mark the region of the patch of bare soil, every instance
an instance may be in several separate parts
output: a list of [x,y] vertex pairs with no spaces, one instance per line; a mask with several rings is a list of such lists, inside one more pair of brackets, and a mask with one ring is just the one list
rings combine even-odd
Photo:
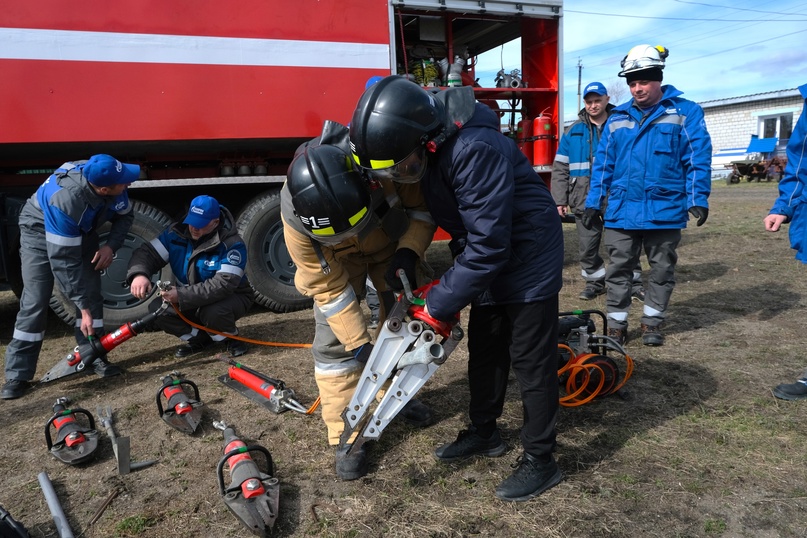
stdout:
[[[685,231],[663,348],[642,347],[638,331],[641,306],[634,302],[628,351],[637,363],[624,398],[612,396],[560,412],[558,459],[566,480],[531,502],[511,504],[495,500],[493,492],[519,454],[521,408],[514,379],[500,425],[510,449],[503,457],[443,465],[431,456],[435,447],[454,438],[467,422],[466,348],[463,342],[420,393],[420,398],[435,409],[439,423],[422,431],[394,422],[371,451],[371,474],[355,482],[338,482],[333,473],[333,459],[319,415],[272,414],[216,380],[228,369],[210,353],[179,361],[173,355],[178,340],[160,333],[141,334],[113,351],[110,358],[127,370],[124,376],[104,380],[89,374],[41,385],[21,400],[0,401],[0,467],[3,473],[0,503],[37,538],[58,536],[36,476],[48,472],[76,537],[251,536],[221,502],[215,470],[223,449],[222,433],[212,427],[212,420],[225,420],[249,443],[262,445],[272,453],[281,485],[280,515],[274,536],[322,536],[457,537],[461,536],[628,537],[804,537],[807,526],[807,435],[803,426],[805,403],[776,401],[770,391],[777,383],[793,381],[805,367],[806,271],[789,250],[786,232],[765,233],[761,222],[776,195],[776,184],[715,186],[707,225]],[[95,460],[72,468],[49,456],[43,432],[56,398],[63,396],[91,412],[109,404],[115,413],[117,435],[130,437],[132,461],[158,459],[158,464],[120,477],[109,440],[103,432]],[[169,428],[158,416],[155,399],[161,375],[178,370],[199,386],[205,412],[199,431],[191,437]],[[242,363],[286,382],[305,406],[317,397],[309,350],[253,346]],[[312,342],[313,322],[310,310],[281,316],[256,309],[241,324],[243,336],[267,341]],[[564,225],[567,247],[562,309],[605,308],[604,296],[586,304],[576,298],[582,288],[574,226]],[[53,318],[36,373],[38,379],[73,347],[72,330]],[[8,343],[18,303],[11,292],[0,293],[0,343]],[[444,243],[430,248],[430,261],[440,271],[450,262]],[[115,489],[121,491],[91,527],[88,522]]]

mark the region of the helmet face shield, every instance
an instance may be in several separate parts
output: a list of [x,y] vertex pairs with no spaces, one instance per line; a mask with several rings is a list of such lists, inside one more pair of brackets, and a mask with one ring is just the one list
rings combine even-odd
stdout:
[[373,168],[363,168],[364,171],[374,178],[380,180],[391,180],[400,183],[414,183],[420,181],[425,174],[427,167],[427,161],[426,148],[422,146],[416,148],[406,157],[397,163],[381,168],[376,167],[387,163],[383,161],[379,162],[373,162]]
[[336,232],[332,226],[328,226],[326,222],[319,222],[325,226],[318,227],[312,226],[310,220],[302,215],[298,215],[306,230],[306,233],[320,243],[327,245],[334,246],[350,238],[360,234],[367,226],[372,219],[370,208],[366,207],[350,218],[352,227],[341,232]]

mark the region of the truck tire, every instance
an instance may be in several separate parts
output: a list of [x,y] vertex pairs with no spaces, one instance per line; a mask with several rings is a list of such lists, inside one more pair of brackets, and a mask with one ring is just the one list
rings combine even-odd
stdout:
[[[122,247],[116,253],[113,262],[102,274],[102,293],[104,300],[104,322],[107,332],[116,329],[128,322],[133,322],[148,314],[148,305],[156,294],[156,288],[146,299],[140,300],[132,296],[126,283],[126,276],[129,260],[133,251],[143,244],[157,237],[171,222],[170,217],[162,211],[148,204],[133,200],[134,221]],[[65,297],[59,288],[55,286],[50,302],[51,309],[63,320],[74,326],[76,318],[75,305]],[[159,280],[172,280],[171,268],[167,265],[152,276],[152,282]],[[105,242],[110,227],[108,223],[99,230],[101,245]]]
[[312,307],[313,300],[304,296],[297,291],[294,285],[294,275],[296,268],[286,248],[280,214],[280,191],[274,190],[263,193],[257,197],[242,210],[237,220],[237,230],[246,243],[248,252],[247,273],[255,294],[256,302],[274,312],[281,313],[292,312]]

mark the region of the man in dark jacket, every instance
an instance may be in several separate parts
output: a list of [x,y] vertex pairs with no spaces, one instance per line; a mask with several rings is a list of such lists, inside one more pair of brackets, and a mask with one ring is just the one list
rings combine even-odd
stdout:
[[498,116],[487,106],[474,102],[472,88],[455,88],[434,94],[401,77],[390,76],[366,90],[359,101],[350,125],[350,139],[355,161],[372,176],[403,182],[420,181],[425,198],[436,223],[450,234],[454,262],[426,298],[428,314],[446,322],[467,305],[472,304],[468,327],[470,403],[470,428],[461,432],[455,442],[439,447],[434,454],[440,461],[452,461],[476,455],[500,456],[506,449],[495,422],[502,412],[510,367],[520,384],[524,413],[521,441],[524,449],[514,473],[497,487],[496,497],[509,501],[526,501],[559,483],[562,474],[553,457],[559,391],[557,369],[558,294],[562,285],[563,245],[560,219],[551,193],[513,141],[500,133]]
[[[76,340],[79,345],[87,344],[87,337],[103,335],[103,303],[100,272],[111,266],[116,251],[122,246],[134,218],[127,192],[127,186],[137,180],[141,171],[138,165],[121,163],[109,155],[98,154],[85,161],[67,162],[55,171],[26,203],[19,217],[24,289],[12,339],[6,349],[5,366],[5,384],[2,389],[2,399],[14,399],[23,396],[35,372],[44,336],[50,299],[55,281],[64,295],[76,305]],[[93,361],[94,372],[104,377],[121,374],[121,370],[103,357]],[[100,246],[97,231],[106,222],[112,223],[105,245]]]
[[135,250],[130,260],[127,277],[132,295],[141,299],[147,297],[152,289],[150,276],[169,263],[176,281],[171,289],[160,292],[160,297],[151,304],[155,311],[164,300],[174,304],[188,320],[215,331],[210,333],[189,325],[171,309],[156,318],[155,323],[161,329],[180,338],[186,342],[177,349],[176,357],[181,358],[200,351],[218,342],[226,342],[226,348],[233,357],[243,355],[247,350],[246,343],[225,336],[239,334],[235,322],[246,314],[253,301],[254,294],[245,273],[247,258],[246,245],[236,231],[234,219],[228,210],[210,196],[203,195],[194,198],[184,222],[171,225],[158,237]]

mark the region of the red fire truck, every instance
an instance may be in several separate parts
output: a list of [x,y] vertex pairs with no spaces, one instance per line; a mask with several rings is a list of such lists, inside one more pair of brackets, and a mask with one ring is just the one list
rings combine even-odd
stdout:
[[[374,75],[404,74],[425,85],[445,86],[449,82],[444,66],[462,61],[462,83],[475,86],[476,97],[500,108],[505,121],[540,171],[548,170],[558,136],[561,79],[560,58],[562,0],[355,0],[348,2],[325,0],[219,2],[210,0],[89,0],[67,4],[61,0],[8,0],[0,11],[0,146],[1,276],[18,292],[21,286],[16,219],[23,203],[54,169],[65,162],[104,152],[141,165],[143,172],[130,191],[138,215],[126,244],[104,276],[105,320],[112,327],[143,315],[145,305],[133,298],[123,282],[130,250],[153,238],[170,220],[181,217],[193,196],[203,193],[216,197],[237,216],[239,230],[249,245],[249,273],[259,303],[277,312],[293,311],[311,304],[293,288],[294,266],[285,249],[279,213],[279,190],[292,155],[298,144],[318,135],[325,119],[347,123],[367,80]],[[521,63],[520,70],[477,81],[476,62],[479,55],[520,38]],[[56,289],[51,306],[70,322],[75,310]]]

